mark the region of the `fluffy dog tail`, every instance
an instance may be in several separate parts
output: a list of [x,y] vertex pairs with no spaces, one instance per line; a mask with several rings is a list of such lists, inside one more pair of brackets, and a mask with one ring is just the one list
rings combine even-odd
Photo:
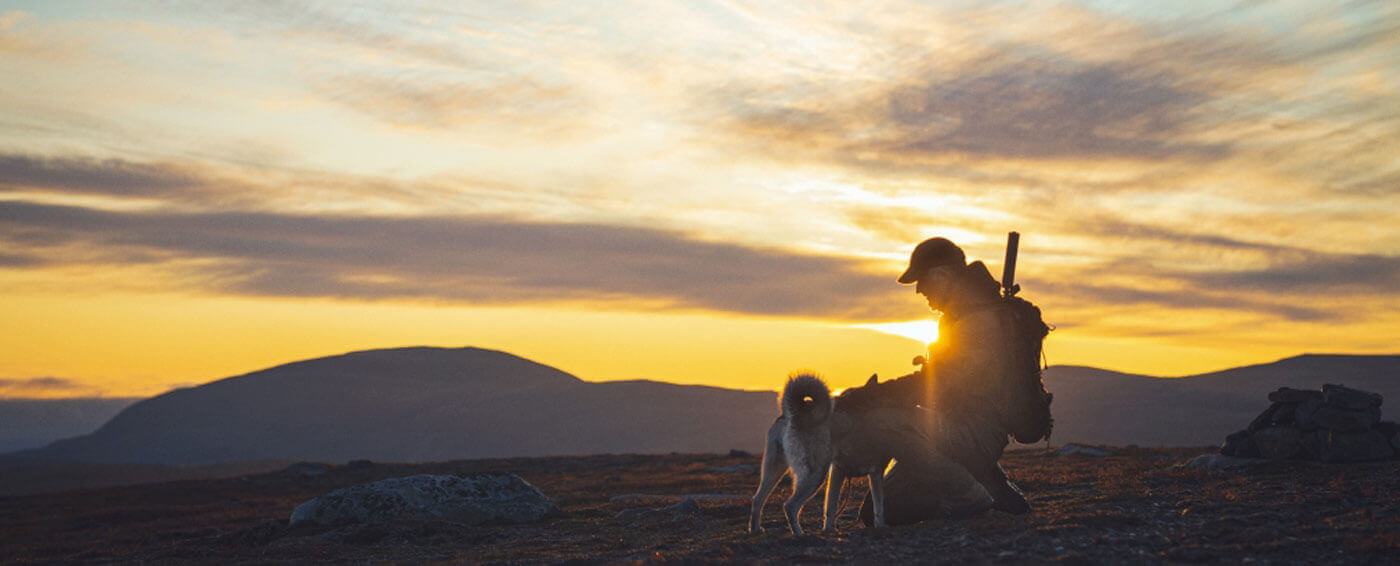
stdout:
[[788,417],[796,427],[822,423],[828,418],[832,410],[832,404],[830,391],[825,383],[813,373],[797,373],[790,375],[783,391],[780,403],[783,415]]

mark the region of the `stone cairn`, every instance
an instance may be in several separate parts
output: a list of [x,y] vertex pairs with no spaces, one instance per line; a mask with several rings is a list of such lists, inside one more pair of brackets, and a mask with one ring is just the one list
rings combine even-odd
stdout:
[[1381,421],[1382,396],[1375,393],[1329,384],[1316,391],[1283,387],[1267,395],[1271,405],[1250,423],[1246,429],[1228,436],[1220,450],[1222,455],[1280,460],[1292,459],[1331,462],[1352,462],[1382,460],[1396,457],[1400,449],[1400,429],[1395,422]]

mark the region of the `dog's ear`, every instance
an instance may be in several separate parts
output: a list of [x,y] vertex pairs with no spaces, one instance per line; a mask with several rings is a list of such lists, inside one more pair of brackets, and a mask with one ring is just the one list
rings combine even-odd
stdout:
[[874,385],[878,383],[878,374],[872,374],[868,380],[865,385],[867,386]]

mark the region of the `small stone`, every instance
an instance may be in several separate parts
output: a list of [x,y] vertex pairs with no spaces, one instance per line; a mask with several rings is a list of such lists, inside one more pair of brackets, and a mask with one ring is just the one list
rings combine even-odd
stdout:
[[689,497],[680,502],[662,509],[663,511],[667,511],[679,515],[699,515],[701,511],[699,506],[695,499]]

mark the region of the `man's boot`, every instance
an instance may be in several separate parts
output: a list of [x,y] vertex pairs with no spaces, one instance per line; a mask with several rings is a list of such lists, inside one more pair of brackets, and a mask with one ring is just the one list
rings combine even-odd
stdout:
[[1022,491],[1012,482],[1006,476],[1003,468],[998,464],[993,464],[982,469],[974,475],[987,490],[994,500],[991,508],[996,510],[1018,515],[1027,513],[1030,509]]

